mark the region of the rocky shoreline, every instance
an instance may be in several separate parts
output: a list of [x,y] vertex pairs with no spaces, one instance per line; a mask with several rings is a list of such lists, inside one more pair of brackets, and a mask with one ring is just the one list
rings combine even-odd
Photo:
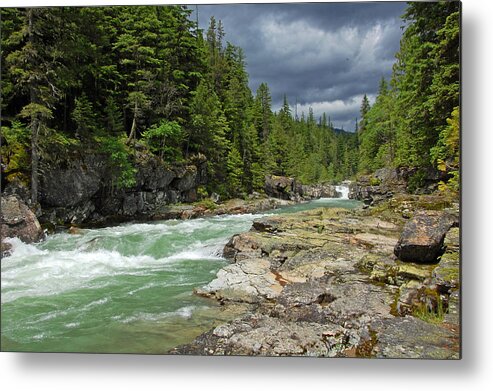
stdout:
[[[460,359],[459,291],[460,287],[458,205],[449,201],[437,202],[437,197],[400,195],[381,203],[376,208],[349,210],[324,208],[288,215],[268,217],[254,221],[251,231],[234,236],[224,249],[224,256],[232,262],[218,272],[216,280],[195,291],[198,295],[217,300],[225,306],[245,304],[250,307],[243,315],[198,337],[190,344],[172,349],[172,354],[350,357]],[[420,259],[421,246],[435,249],[438,254],[434,260]],[[396,258],[404,248],[417,258],[411,262]],[[417,221],[427,229],[410,232]],[[443,223],[436,226],[437,219]]]

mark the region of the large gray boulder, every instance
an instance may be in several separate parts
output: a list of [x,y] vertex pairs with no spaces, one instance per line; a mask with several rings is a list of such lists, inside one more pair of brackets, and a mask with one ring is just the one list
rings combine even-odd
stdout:
[[457,217],[446,213],[434,211],[419,211],[413,217],[404,227],[399,240],[394,249],[394,253],[400,260],[408,262],[427,263],[436,262],[440,256],[445,252],[444,243],[445,235],[451,227],[458,225]]
[[7,255],[10,245],[4,241],[7,238],[12,238],[16,237],[26,243],[30,243],[38,241],[44,238],[44,234],[40,224],[34,213],[18,198],[13,195],[9,195],[1,197],[0,227],[0,237],[2,244],[2,255]]

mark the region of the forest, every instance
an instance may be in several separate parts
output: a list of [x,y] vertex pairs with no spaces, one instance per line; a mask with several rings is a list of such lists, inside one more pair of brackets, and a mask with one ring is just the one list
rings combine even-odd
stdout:
[[2,8],[1,125],[2,186],[15,179],[29,186],[33,203],[38,202],[40,167],[63,166],[76,153],[96,153],[104,156],[112,170],[111,185],[121,189],[134,185],[137,162],[147,156],[157,157],[166,165],[188,161],[201,154],[207,158],[208,182],[203,196],[217,193],[228,199],[263,190],[265,174],[297,177],[302,183],[338,182],[385,167],[412,167],[415,171],[411,183],[418,189],[427,169],[442,171],[441,189],[458,191],[459,180],[459,2],[434,3],[410,3],[402,19],[406,26],[390,80],[382,79],[376,101],[371,105],[365,94],[361,107],[361,114],[353,133],[334,129],[329,112],[316,119],[312,110],[299,116],[294,114],[287,95],[278,112],[273,111],[269,86],[263,82],[255,92],[250,91],[244,51],[229,42],[221,21],[211,17],[207,31],[202,31],[191,17],[191,10],[184,6]]

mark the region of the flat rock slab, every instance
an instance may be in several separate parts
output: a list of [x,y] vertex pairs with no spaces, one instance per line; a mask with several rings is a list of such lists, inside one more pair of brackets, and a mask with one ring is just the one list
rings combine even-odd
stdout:
[[253,303],[268,299],[272,299],[280,294],[283,288],[276,275],[269,270],[270,262],[265,259],[254,259],[252,260],[245,260],[226,266],[217,273],[217,278],[202,288],[196,289],[196,293],[202,296],[209,297],[213,297],[219,300],[223,300],[236,302]]
[[304,322],[289,322],[263,315],[250,315],[224,325],[219,326],[212,330],[200,336],[193,343],[172,350],[170,354],[219,355],[278,356],[299,356],[332,357],[338,356],[344,350],[357,347],[362,338],[354,332],[334,324],[323,324]]
[[404,318],[397,317],[388,319],[378,320],[371,325],[371,329],[376,333],[376,343],[373,349],[374,356],[378,358],[405,358],[428,359],[459,359],[459,337],[458,332],[439,325],[430,324],[414,317],[409,316]]

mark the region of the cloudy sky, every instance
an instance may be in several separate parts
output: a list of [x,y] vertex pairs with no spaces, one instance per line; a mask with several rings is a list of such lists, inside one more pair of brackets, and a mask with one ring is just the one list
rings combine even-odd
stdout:
[[355,118],[359,116],[359,109],[363,95],[367,93],[371,102],[375,97],[381,77],[390,77],[395,54],[399,48],[403,22],[400,18],[405,8],[405,2],[362,2],[356,3],[260,4],[198,5],[200,27],[206,30],[211,16],[223,22],[226,34],[225,40],[244,49],[250,81],[250,87],[254,94],[261,82],[266,82],[270,88],[274,110],[279,110],[285,93],[294,112],[295,101],[298,101],[298,115],[312,107],[317,118],[324,112],[330,115],[334,126],[354,131]]

